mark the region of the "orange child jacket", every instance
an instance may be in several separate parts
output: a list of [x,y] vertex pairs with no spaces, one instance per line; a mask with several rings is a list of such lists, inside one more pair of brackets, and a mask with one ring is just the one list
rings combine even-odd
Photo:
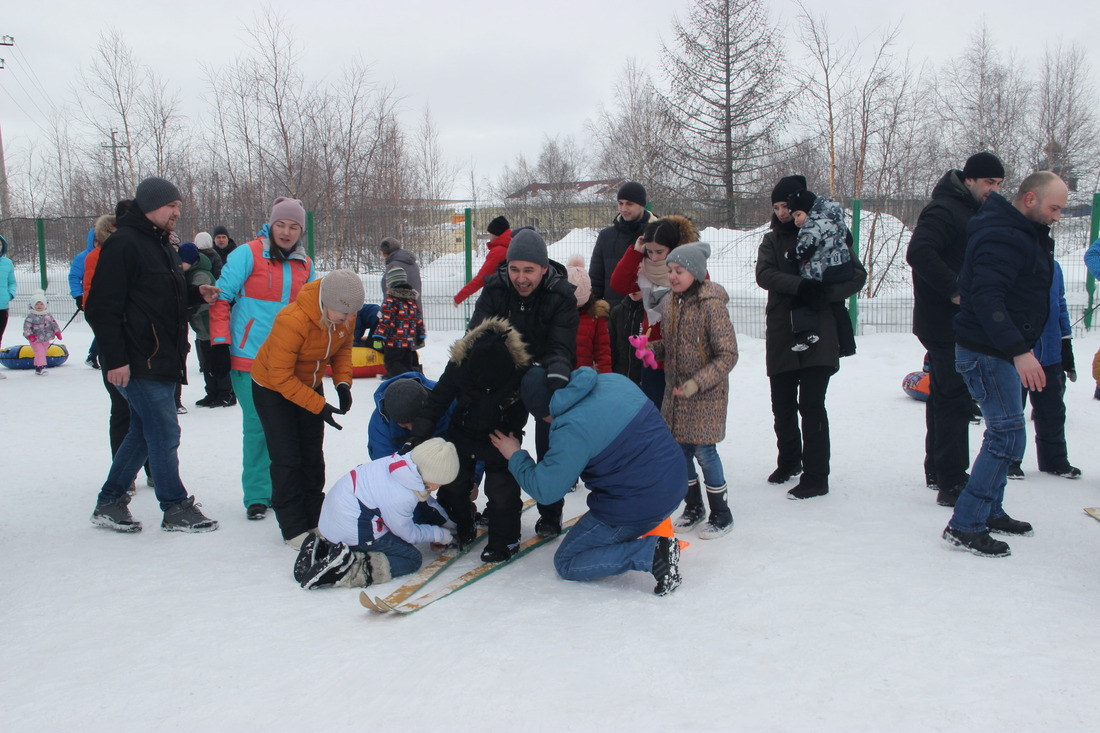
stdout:
[[251,376],[259,385],[278,392],[288,400],[313,413],[319,414],[326,403],[325,398],[313,390],[321,383],[327,367],[331,364],[334,384],[352,383],[352,342],[355,322],[353,318],[342,324],[327,327],[323,322],[320,294],[324,279],[310,282],[302,286],[296,301],[286,306],[278,313],[268,337],[260,348],[252,364]]

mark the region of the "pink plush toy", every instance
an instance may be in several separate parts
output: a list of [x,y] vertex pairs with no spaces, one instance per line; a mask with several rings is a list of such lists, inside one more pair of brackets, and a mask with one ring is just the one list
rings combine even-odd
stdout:
[[658,369],[658,363],[653,353],[648,347],[648,336],[644,335],[634,335],[628,337],[628,342],[635,347],[635,355],[645,366],[651,369]]

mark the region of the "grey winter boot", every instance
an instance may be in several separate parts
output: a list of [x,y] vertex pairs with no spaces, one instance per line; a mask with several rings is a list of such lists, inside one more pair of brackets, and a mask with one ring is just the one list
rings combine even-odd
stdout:
[[193,533],[213,531],[218,529],[219,523],[215,520],[206,517],[200,510],[201,504],[197,504],[193,496],[188,496],[186,499],[170,507],[164,511],[164,517],[160,528],[165,531],[176,531]]
[[90,520],[93,524],[120,532],[130,533],[142,531],[142,524],[133,518],[128,508],[130,500],[130,495],[125,493],[114,501],[107,503],[97,503]]
[[688,532],[701,523],[707,515],[703,506],[701,485],[698,479],[689,481],[685,502],[685,507],[683,513],[673,521],[674,533],[684,533]]
[[389,560],[384,553],[375,552],[365,553],[353,551],[353,559],[344,576],[336,580],[333,587],[366,587],[376,583],[384,583],[392,578]]
[[724,536],[732,530],[734,523],[734,519],[727,500],[727,484],[717,487],[706,486],[707,497],[710,508],[710,517],[698,535],[700,539],[714,539]]

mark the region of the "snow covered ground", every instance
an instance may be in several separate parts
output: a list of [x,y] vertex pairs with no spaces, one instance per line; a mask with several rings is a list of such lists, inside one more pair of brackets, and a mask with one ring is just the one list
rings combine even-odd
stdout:
[[[947,549],[938,538],[951,511],[937,506],[922,480],[923,406],[902,394],[901,378],[921,365],[922,350],[913,336],[884,333],[861,338],[859,355],[845,360],[830,389],[833,447],[832,494],[796,503],[765,481],[776,459],[761,340],[742,338],[740,362],[732,374],[728,437],[721,446],[737,523],[733,534],[713,542],[694,541],[683,558],[684,585],[668,599],[652,596],[652,578],[640,572],[586,584],[559,580],[547,547],[423,612],[407,617],[371,616],[352,590],[301,591],[290,577],[294,552],[282,544],[274,520],[248,522],[239,496],[240,412],[194,408],[183,417],[182,475],[220,531],[199,535],[164,534],[153,492],[142,486],[131,507],[146,531],[120,536],[87,522],[108,464],[107,401],[98,373],[81,364],[91,333],[77,322],[65,334],[74,358],[45,378],[9,370],[0,385],[0,477],[5,503],[0,522],[1,707],[6,730],[441,730],[476,731],[871,730],[1067,731],[1091,729],[1100,641],[1096,635],[1100,526],[1080,509],[1100,504],[1100,457],[1092,450],[1100,419],[1087,369],[1100,338],[1092,334],[1076,344],[1082,376],[1068,391],[1070,455],[1085,477],[1074,482],[1037,473],[1029,445],[1024,481],[1010,483],[1006,507],[1012,515],[1035,523],[1036,536],[1012,540],[1013,557],[989,560]],[[363,459],[375,380],[361,380],[344,430],[325,437],[330,482]],[[426,350],[426,372],[438,376],[453,334],[434,333]],[[567,517],[583,511],[583,490],[568,497]],[[203,394],[193,383],[183,393],[188,407]],[[18,323],[11,323],[4,344],[18,342]],[[524,535],[533,533],[534,513],[527,514]],[[972,449],[977,450],[982,428],[973,428]]]

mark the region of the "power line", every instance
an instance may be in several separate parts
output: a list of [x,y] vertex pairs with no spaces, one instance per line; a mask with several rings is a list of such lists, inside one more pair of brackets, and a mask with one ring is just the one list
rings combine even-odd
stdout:
[[46,101],[49,105],[52,111],[56,112],[58,108],[37,75],[29,60],[19,47],[13,45],[13,51],[26,69],[30,74],[40,94]]

